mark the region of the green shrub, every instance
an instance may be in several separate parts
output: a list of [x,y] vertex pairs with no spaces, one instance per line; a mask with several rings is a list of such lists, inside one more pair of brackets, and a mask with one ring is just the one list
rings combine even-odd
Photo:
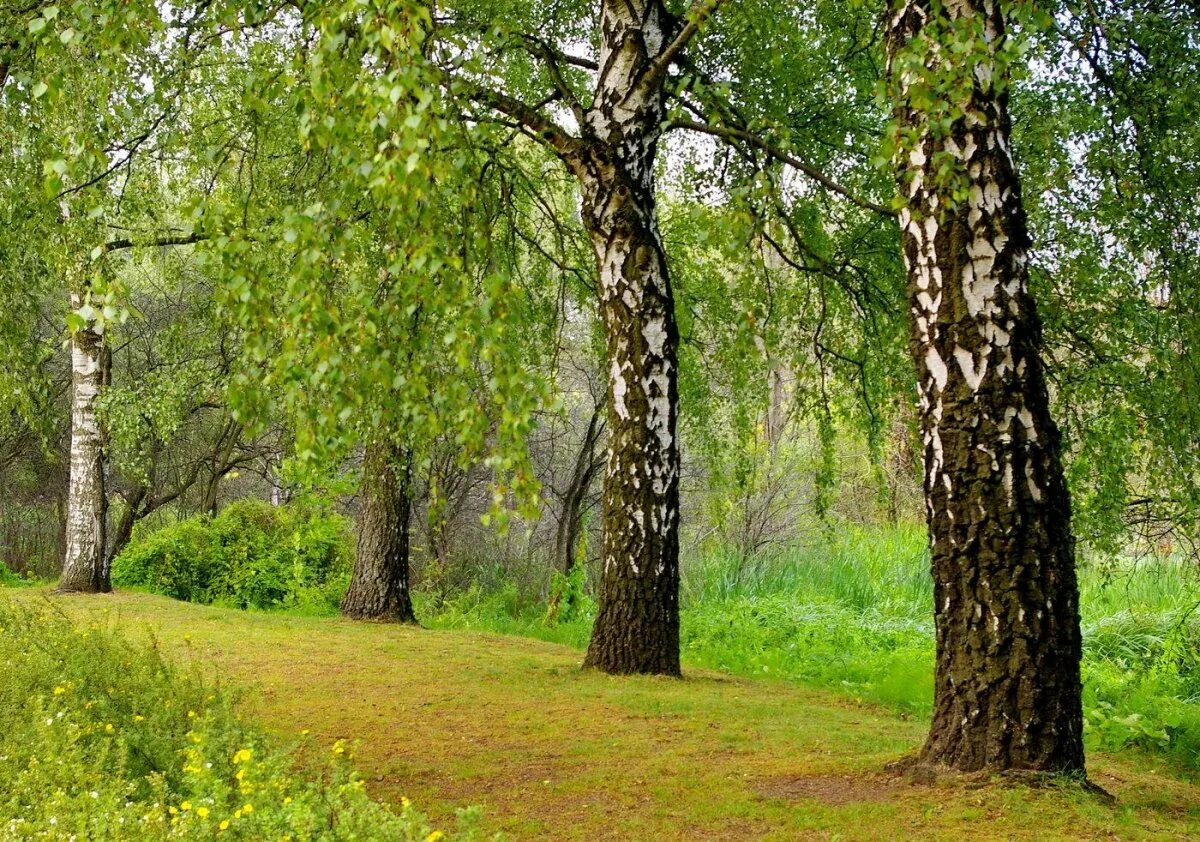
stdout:
[[[5,839],[161,839],[426,840],[432,833],[424,818],[408,805],[398,814],[371,800],[351,767],[347,747],[339,741],[320,768],[304,763],[236,716],[229,693],[169,664],[153,646],[133,645],[109,629],[77,627],[49,609],[36,610],[0,601],[0,735],[0,836]],[[474,812],[466,811],[464,833],[469,834]]]
[[21,587],[33,584],[33,582],[24,578],[13,571],[0,561],[0,587]]
[[348,521],[321,504],[299,501],[280,508],[258,501],[248,500],[231,504],[215,517],[197,516],[165,527],[135,541],[114,560],[113,575],[115,585],[142,587],[177,599],[205,603],[218,603],[243,608],[295,607],[312,612],[336,608],[344,591],[353,556],[351,533]]

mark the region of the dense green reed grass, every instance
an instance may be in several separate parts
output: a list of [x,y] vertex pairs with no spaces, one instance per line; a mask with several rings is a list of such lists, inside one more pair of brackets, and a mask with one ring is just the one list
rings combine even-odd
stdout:
[[[682,575],[682,645],[686,664],[738,674],[777,678],[842,689],[851,695],[921,716],[931,706],[933,658],[932,588],[924,530],[916,525],[884,529],[847,528],[814,543],[748,559],[721,550],[684,560]],[[1192,568],[1175,561],[1086,560],[1080,570],[1081,604],[1085,654],[1085,711],[1090,745],[1111,750],[1134,746],[1168,754],[1183,768],[1200,771],[1200,610],[1200,580]],[[547,624],[545,606],[521,598],[513,585],[489,593],[476,588],[438,605],[422,604],[422,616],[430,625],[526,635],[578,647],[586,646],[592,617],[590,610],[574,622]]]

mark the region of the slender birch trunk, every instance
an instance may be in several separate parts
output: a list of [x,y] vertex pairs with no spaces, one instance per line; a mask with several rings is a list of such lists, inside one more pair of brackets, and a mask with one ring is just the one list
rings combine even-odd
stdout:
[[600,281],[600,307],[606,334],[609,369],[608,396],[609,449],[603,494],[603,566],[598,615],[584,664],[612,673],[650,673],[679,675],[678,550],[680,452],[677,437],[677,331],[669,272],[656,218],[655,157],[666,113],[662,80],[649,71],[679,25],[660,0],[602,0],[600,66],[594,102],[585,115],[579,152],[570,163],[583,189],[582,218],[594,249]]
[[[72,337],[72,392],[70,472],[66,525],[66,552],[58,591],[91,593],[111,591],[106,544],[107,501],[104,471],[104,439],[96,412],[98,399],[105,381],[105,353],[103,336],[89,323]],[[72,308],[82,307],[82,297],[72,294]]]
[[[1005,36],[1005,13],[997,0],[894,0],[888,14],[888,63],[901,127],[916,136],[897,164],[898,178],[908,206],[900,214],[912,322],[911,345],[919,376],[927,510],[935,585],[936,667],[933,721],[920,760],[966,770],[1082,772],[1081,641],[1070,502],[1061,464],[1060,433],[1051,416],[1043,365],[1040,321],[1028,289],[1029,234],[1010,148],[1007,80],[995,59]],[[975,64],[934,49],[915,53],[937,75],[970,74],[956,90],[966,97],[948,132],[933,133],[910,97],[917,74],[906,51],[927,30],[939,33],[971,26],[985,55]],[[948,157],[964,175],[952,192],[941,165]]]

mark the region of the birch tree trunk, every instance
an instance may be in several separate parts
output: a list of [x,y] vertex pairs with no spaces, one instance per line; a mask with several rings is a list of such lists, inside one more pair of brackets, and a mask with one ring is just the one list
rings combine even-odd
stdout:
[[342,614],[353,619],[386,622],[416,623],[409,586],[410,529],[412,508],[410,492],[411,468],[409,454],[387,441],[375,440],[367,446],[363,469],[362,506],[359,518],[356,560],[350,586],[341,606]]
[[680,453],[677,438],[677,329],[667,264],[656,220],[655,156],[666,113],[661,74],[649,72],[678,26],[660,0],[602,0],[600,66],[594,101],[584,116],[578,155],[570,163],[583,188],[582,219],[595,251],[600,281],[600,308],[605,328],[609,368],[608,397],[609,450],[603,493],[603,567],[598,614],[584,665],[610,672],[679,674],[678,551]]
[[[936,667],[933,721],[920,761],[965,770],[1083,772],[1080,665],[1081,643],[1070,502],[1061,464],[1059,431],[1051,417],[1043,366],[1040,322],[1027,287],[1030,240],[1009,142],[1010,123],[1004,74],[995,59],[1005,36],[1005,13],[995,0],[896,0],[889,10],[887,50],[901,128],[914,132],[915,143],[905,146],[897,170],[907,206],[900,214],[912,325],[911,348],[919,374],[920,424],[924,442],[925,488],[935,593]],[[925,68],[966,83],[948,89],[964,97],[948,133],[931,134],[926,115],[912,106],[912,85],[922,72],[906,51],[925,29],[940,33],[972,27],[984,57],[974,63],[934,48],[915,51]],[[954,191],[945,184],[946,155],[963,174]]]
[[[83,329],[76,331],[72,340],[72,392],[70,474],[66,523],[66,552],[58,592],[93,593],[111,591],[106,544],[107,501],[104,472],[104,444],[102,431],[96,413],[96,404],[105,380],[105,354],[103,337],[90,323]],[[77,309],[84,303],[77,294],[72,294],[72,307]]]

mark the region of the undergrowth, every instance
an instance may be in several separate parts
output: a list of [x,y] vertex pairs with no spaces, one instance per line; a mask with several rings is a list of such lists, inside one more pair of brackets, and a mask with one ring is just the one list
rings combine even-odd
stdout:
[[[436,840],[442,838],[409,803],[398,814],[369,799],[350,762],[350,751],[344,743],[335,743],[324,764],[297,763],[293,751],[281,748],[236,715],[230,693],[166,661],[153,646],[134,645],[109,629],[77,627],[50,607],[30,608],[0,601],[0,781],[0,839],[116,839]],[[464,810],[462,835],[470,839],[477,815]]]
[[316,614],[335,610],[348,585],[354,549],[348,520],[317,501],[296,501],[280,508],[255,500],[243,500],[224,508],[216,518],[201,514],[137,538],[113,562],[113,577],[116,587],[138,587],[181,600],[243,608],[287,608]]

